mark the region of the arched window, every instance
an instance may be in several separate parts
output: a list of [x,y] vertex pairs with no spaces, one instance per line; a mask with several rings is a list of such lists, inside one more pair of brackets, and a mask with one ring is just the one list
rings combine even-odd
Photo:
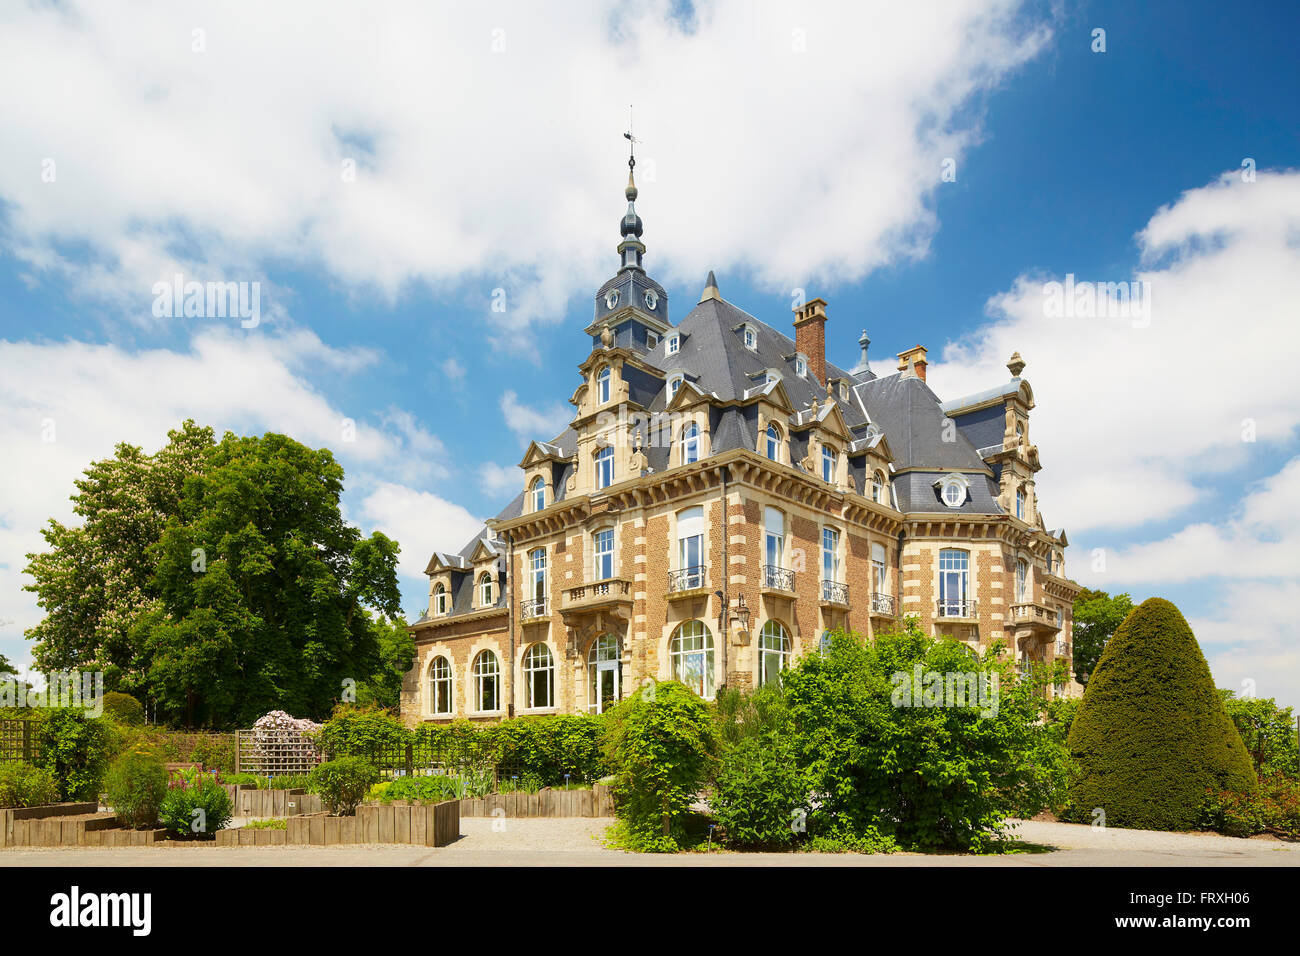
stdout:
[[472,672],[474,687],[474,710],[480,712],[494,712],[500,710],[500,670],[497,656],[491,650],[484,650],[477,655],[473,663]]
[[884,478],[883,473],[877,470],[873,475],[872,482],[872,500],[879,503],[884,503],[885,498],[884,491]]
[[1025,520],[1026,494],[1024,488],[1022,487],[1016,489],[1015,500],[1015,515],[1018,519]]
[[609,367],[605,366],[600,369],[596,376],[597,394],[597,400],[599,404],[604,404],[610,402],[611,392],[611,371]]
[[435,715],[443,715],[452,713],[452,672],[450,663],[446,657],[441,655],[434,658],[430,665],[428,674],[429,684],[429,712]]
[[493,585],[492,575],[488,572],[484,572],[479,579],[479,595],[480,607],[490,607],[494,604]]
[[775,620],[769,620],[763,625],[759,641],[759,684],[762,685],[778,681],[781,673],[788,665],[790,654],[790,641],[784,626]]
[[599,714],[621,698],[621,657],[618,640],[614,635],[603,634],[593,642],[588,655],[588,702],[589,710]]
[[682,447],[681,458],[682,464],[689,464],[699,461],[699,426],[692,422],[685,426],[682,433]]
[[609,487],[613,482],[614,462],[614,451],[612,446],[607,446],[598,451],[595,457],[596,485],[599,490]]
[[434,615],[446,615],[448,607],[447,593],[443,584],[440,582],[435,585],[432,604]]
[[543,643],[535,643],[527,649],[524,656],[523,668],[527,699],[524,704],[528,709],[550,708],[555,706],[554,685],[554,659],[549,647]]
[[821,634],[818,647],[819,653],[823,656],[828,655],[831,649],[832,638],[830,629],[825,629]]
[[670,641],[670,657],[674,679],[684,684],[706,699],[713,699],[715,685],[713,640],[705,624],[697,619],[683,623],[678,628]]
[[781,436],[780,432],[775,425],[769,424],[766,430],[766,436],[765,440],[766,448],[766,454],[769,459],[775,461],[780,461],[781,441]]
[[668,388],[668,398],[670,402],[673,399],[679,390],[684,379],[682,375],[678,374],[669,379]]
[[533,512],[540,511],[545,508],[545,483],[541,477],[535,477],[530,486],[530,496]]

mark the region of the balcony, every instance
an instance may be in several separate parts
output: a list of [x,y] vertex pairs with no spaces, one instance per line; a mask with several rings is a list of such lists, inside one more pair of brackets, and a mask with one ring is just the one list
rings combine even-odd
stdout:
[[849,603],[849,594],[847,585],[838,582],[822,580],[821,600],[822,604],[830,604],[847,607]]
[[942,599],[936,603],[936,617],[950,619],[974,620],[978,617],[977,601],[973,599]]
[[570,587],[564,590],[561,611],[565,616],[584,612],[611,609],[621,606],[630,607],[633,602],[630,581],[622,578],[609,578]]
[[547,606],[547,602],[545,598],[522,600],[520,607],[520,616],[522,621],[545,619],[548,615]]
[[872,594],[870,613],[874,615],[893,617],[896,613],[894,596],[891,594],[886,594],[877,592]]
[[776,565],[764,564],[762,570],[761,588],[766,591],[774,591],[789,594],[794,594],[794,571]]
[[668,596],[671,601],[679,596],[697,596],[699,592],[707,590],[708,586],[706,571],[705,567],[697,565],[674,571],[668,572]]
[[1045,632],[1057,632],[1059,628],[1056,609],[1030,602],[1013,604],[1010,608],[1011,621],[1018,627],[1029,627]]

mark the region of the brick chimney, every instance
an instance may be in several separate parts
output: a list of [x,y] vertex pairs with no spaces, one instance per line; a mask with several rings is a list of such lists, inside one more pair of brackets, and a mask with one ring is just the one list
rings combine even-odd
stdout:
[[926,378],[926,360],[927,350],[924,346],[918,345],[897,354],[900,362],[898,368],[900,372],[906,372],[914,359],[916,376],[924,382]]
[[794,309],[796,316],[793,324],[796,330],[795,342],[797,351],[806,356],[810,373],[822,386],[826,383],[825,336],[826,308],[827,304],[822,298],[814,298],[803,305]]

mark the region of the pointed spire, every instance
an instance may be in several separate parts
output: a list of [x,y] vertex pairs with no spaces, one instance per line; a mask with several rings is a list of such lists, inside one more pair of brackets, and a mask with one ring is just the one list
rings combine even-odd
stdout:
[[705,287],[699,301],[703,302],[710,299],[722,300],[716,281],[713,270],[711,270],[708,275]]
[[620,224],[621,241],[618,248],[621,261],[620,272],[630,269],[643,270],[642,259],[645,249],[640,240],[643,230],[643,224],[633,205],[639,193],[634,181],[634,169],[635,165],[634,146],[637,141],[629,131],[623,135],[629,140],[629,177],[625,192],[625,196],[628,202],[627,210]]
[[857,365],[851,370],[852,374],[857,375],[867,373],[871,371],[868,359],[868,348],[870,340],[864,328],[858,341],[861,351],[861,356]]

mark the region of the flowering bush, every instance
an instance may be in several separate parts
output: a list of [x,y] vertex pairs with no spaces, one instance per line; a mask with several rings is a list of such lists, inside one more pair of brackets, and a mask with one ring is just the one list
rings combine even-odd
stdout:
[[189,837],[194,836],[205,837],[227,827],[233,814],[233,803],[223,786],[219,776],[198,771],[177,771],[169,784],[159,812],[159,820],[174,836]]
[[252,728],[253,759],[264,772],[276,772],[313,766],[321,760],[320,750],[313,737],[321,730],[321,725],[311,720],[295,718],[283,711],[276,710],[268,713],[255,722]]
[[157,822],[159,809],[167,792],[168,778],[164,765],[155,755],[144,752],[129,752],[119,757],[110,767],[106,781],[108,803],[127,826],[134,828],[150,826]]

